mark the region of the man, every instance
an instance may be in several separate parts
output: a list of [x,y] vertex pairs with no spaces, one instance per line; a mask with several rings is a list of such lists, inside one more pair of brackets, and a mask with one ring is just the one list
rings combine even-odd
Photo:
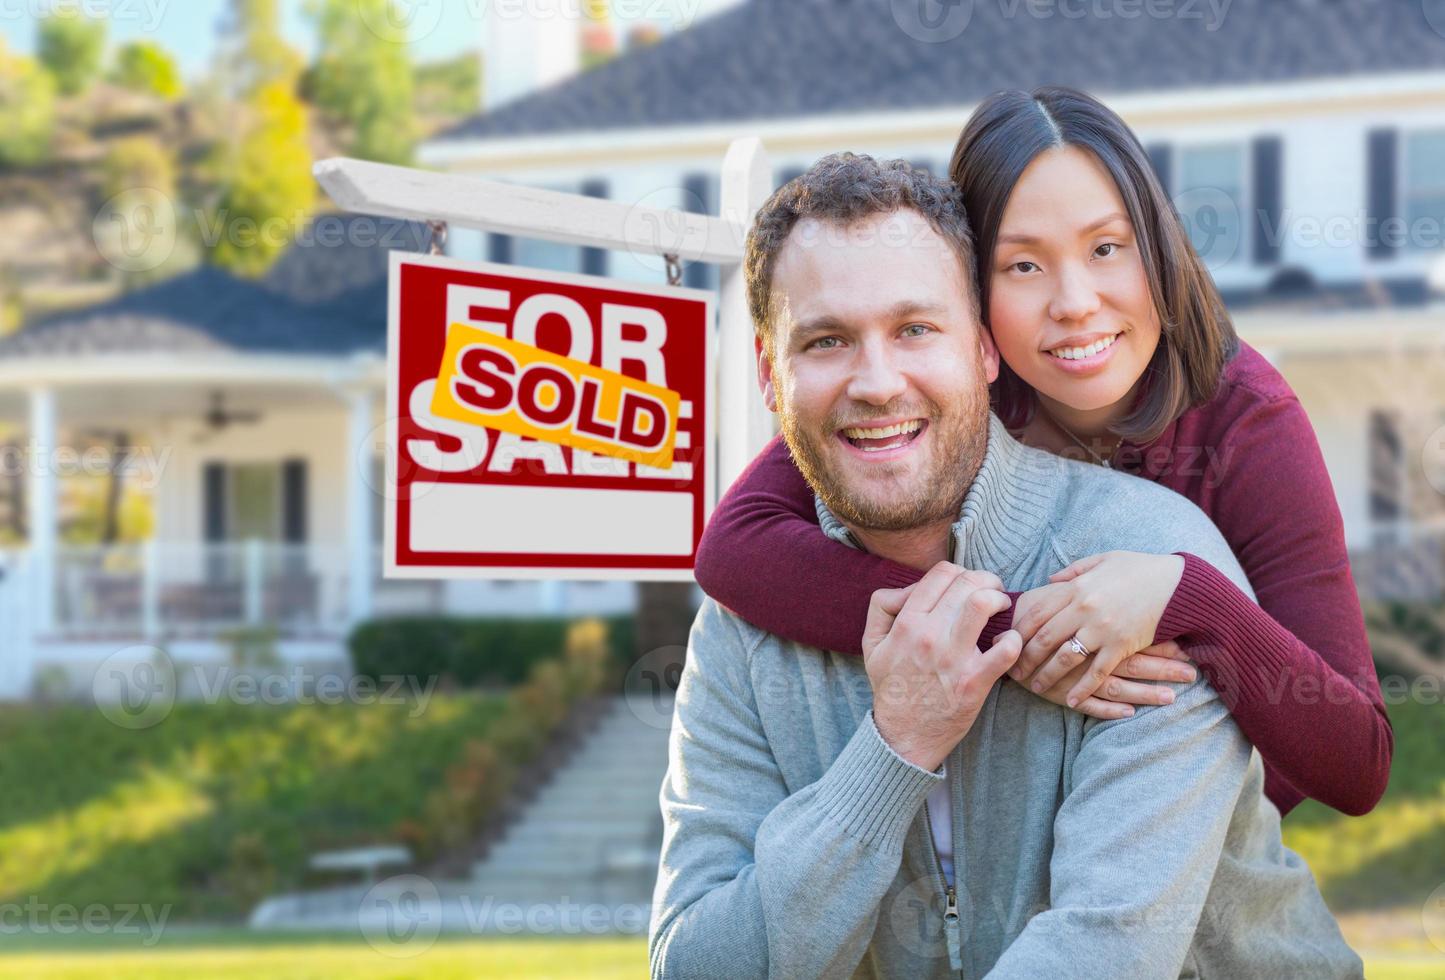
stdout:
[[984,651],[976,646],[985,620],[1009,602],[999,589],[1027,590],[1073,559],[1111,549],[1196,553],[1249,588],[1225,541],[1192,503],[1150,482],[1021,447],[988,411],[986,383],[996,376],[999,358],[978,317],[970,232],[950,187],[904,165],[844,154],[826,158],[764,205],[750,234],[746,264],[764,397],[817,496],[822,534],[930,572],[911,589],[874,596],[862,659],[799,646],[757,629],[708,600],[697,616],[678,693],[661,804],[666,825],[649,938],[653,977],[1292,977],[1362,977],[1301,859],[1281,846],[1278,811],[1262,796],[1263,765],[1205,681],[1175,684],[1175,702],[1104,722],[1059,707],[1002,678],[1021,646],[1011,630]]

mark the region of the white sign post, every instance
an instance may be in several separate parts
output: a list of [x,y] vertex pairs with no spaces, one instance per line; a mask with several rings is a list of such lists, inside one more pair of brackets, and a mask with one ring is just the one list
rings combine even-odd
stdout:
[[[771,169],[759,139],[734,140],[722,164],[719,216],[664,210],[452,174],[339,158],[318,161],[313,172],[323,188],[342,209],[567,243],[715,263],[721,267],[717,303],[694,291],[393,252],[388,421],[388,495],[416,500],[387,500],[386,576],[679,579],[690,577],[692,551],[679,563],[681,504],[651,496],[634,478],[665,473],[673,498],[696,491],[661,452],[697,449],[707,497],[688,533],[699,533],[709,507],[772,435],[772,422],[756,390],[752,324],[747,308],[741,262],[747,228],[771,189]],[[628,489],[591,488],[603,506],[596,516],[614,523],[656,504],[655,521],[637,517],[638,555],[619,553],[615,526],[589,545],[594,558],[565,550],[577,534],[541,534],[537,551],[496,520],[496,507],[527,500],[514,517],[544,530],[549,507],[575,506],[586,487],[549,487],[548,461],[534,458],[534,478],[508,488],[482,477],[470,482],[492,486],[484,494],[463,477],[430,480],[408,490],[398,458],[398,421],[421,415],[455,426],[503,426],[470,471],[508,473],[494,457],[502,441],[537,439],[547,429],[545,439],[590,462],[596,479],[628,469]],[[445,352],[424,403],[415,400],[417,383],[402,391],[396,364],[405,346],[399,285],[407,268],[438,270],[472,282],[452,283],[481,301],[458,306],[428,290],[424,271],[410,276],[412,294],[443,305],[426,321],[447,336],[432,335],[426,358]],[[630,367],[615,350],[583,364],[604,343],[627,348],[621,337],[670,303],[668,316],[685,320],[701,309],[700,338],[680,326],[665,359],[632,349]],[[573,333],[571,345],[537,341],[537,321],[514,305],[487,312],[489,288],[493,295],[513,289],[552,309]],[[715,394],[715,426],[698,418],[706,407],[666,386],[688,360],[706,375],[704,391]],[[463,540],[463,524],[492,529],[487,539],[502,549],[476,557],[482,541]],[[455,558],[438,558],[448,522],[457,528]],[[518,315],[533,325],[523,346],[513,346]],[[714,304],[718,323],[715,338],[707,337]],[[664,341],[643,325],[644,343]],[[426,548],[408,550],[415,530]],[[695,431],[708,443],[687,445]],[[592,333],[580,340],[583,319]]]

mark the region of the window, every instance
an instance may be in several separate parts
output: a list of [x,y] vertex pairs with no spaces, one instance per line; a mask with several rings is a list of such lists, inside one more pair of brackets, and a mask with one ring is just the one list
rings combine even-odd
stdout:
[[1179,148],[1174,201],[1187,232],[1197,252],[1209,267],[1215,268],[1232,261],[1246,258],[1244,244],[1244,217],[1247,213],[1245,149],[1244,144],[1217,144]]
[[1405,138],[1402,194],[1403,214],[1406,224],[1406,246],[1412,250],[1425,251],[1439,248],[1445,231],[1445,129],[1411,134]]
[[280,541],[283,537],[283,510],[281,490],[281,466],[276,463],[247,463],[229,465],[230,486],[227,498],[230,504],[227,525],[227,538],[236,542],[255,538],[267,541]]

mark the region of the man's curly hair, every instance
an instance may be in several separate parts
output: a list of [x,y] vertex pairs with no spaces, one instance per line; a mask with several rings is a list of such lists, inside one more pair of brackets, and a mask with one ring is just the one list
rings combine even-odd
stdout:
[[776,190],[760,208],[747,237],[744,264],[749,309],[757,334],[770,358],[774,352],[772,281],[777,258],[798,221],[809,217],[843,229],[874,215],[910,209],[920,214],[951,247],[958,257],[972,308],[977,314],[979,303],[972,234],[957,188],[949,181],[937,178],[901,159],[879,161],[865,154],[842,152],[824,156],[802,174]]

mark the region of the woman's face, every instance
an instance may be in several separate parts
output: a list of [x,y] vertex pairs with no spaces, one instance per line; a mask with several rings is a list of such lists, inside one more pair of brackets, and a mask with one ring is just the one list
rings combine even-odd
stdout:
[[1024,170],[1005,207],[990,269],[989,325],[1003,360],[1049,404],[1056,404],[1082,413],[1120,407],[1111,417],[1128,412],[1133,390],[1156,350],[1161,330],[1131,222],[1120,195],[1108,171],[1087,151],[1069,145],[1043,152]]

